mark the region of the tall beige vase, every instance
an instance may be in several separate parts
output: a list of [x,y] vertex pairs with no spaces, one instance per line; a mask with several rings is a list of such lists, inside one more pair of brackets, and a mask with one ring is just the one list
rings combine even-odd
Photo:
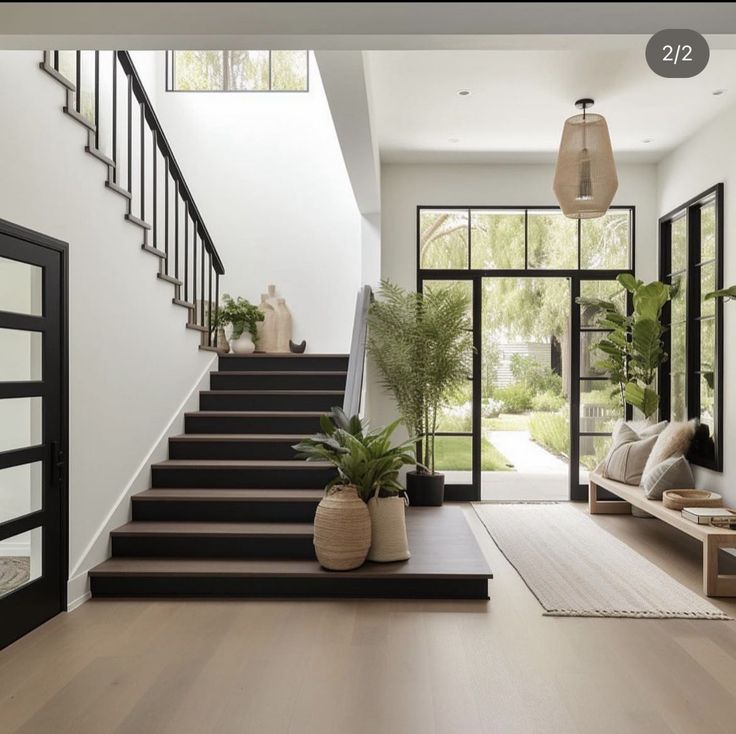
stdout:
[[[275,307],[275,298],[269,293],[265,293],[261,295],[261,301],[258,307],[261,312],[264,316],[264,320],[257,325],[257,345],[260,352],[273,352],[277,351],[276,347],[277,327]],[[275,286],[269,286],[269,291],[275,290]]]
[[388,562],[403,561],[409,559],[411,555],[408,545],[405,517],[406,502],[404,496],[382,497],[373,496],[368,503],[368,507],[371,518],[372,537],[370,550],[367,557],[369,561],[380,562]]
[[292,316],[284,298],[277,298],[275,310],[276,318],[276,352],[290,352],[290,343],[292,336]]
[[338,571],[356,569],[364,563],[371,543],[371,521],[368,509],[364,501],[360,498],[356,487],[339,485],[331,488],[319,504],[316,511],[314,523],[314,545],[318,561],[325,569]]

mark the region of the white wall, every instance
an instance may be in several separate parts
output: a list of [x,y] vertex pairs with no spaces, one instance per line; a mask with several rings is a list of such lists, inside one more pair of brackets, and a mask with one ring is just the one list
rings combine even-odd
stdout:
[[1,52],[0,57],[0,95],[8,111],[0,117],[0,155],[4,173],[0,177],[0,217],[69,243],[70,289],[69,311],[70,327],[70,569],[78,575],[107,556],[107,521],[112,507],[128,504],[122,495],[149,469],[143,462],[180,411],[180,406],[212,361],[212,354],[198,351],[199,334],[185,329],[186,313],[171,303],[172,286],[156,279],[157,259],[141,250],[141,230],[124,221],[124,199],[104,187],[105,165],[85,153],[86,131],[61,111],[66,98],[60,85],[39,69],[40,52]]
[[[134,57],[137,67],[145,56],[155,56],[158,67],[154,105],[227,271],[219,290],[257,302],[269,283],[275,284],[293,312],[295,342],[306,338],[309,352],[345,352],[349,350],[354,304],[361,281],[361,222],[313,54],[310,58],[310,93],[165,93],[164,88],[164,61],[162,52],[137,52]],[[144,80],[150,90],[154,81]]]
[[[381,275],[406,288],[416,289],[416,206],[421,205],[492,205],[507,206],[557,205],[552,189],[553,165],[434,165],[384,164],[382,168],[381,191],[382,204],[381,219]],[[613,204],[636,206],[636,272],[645,280],[657,278],[656,211],[656,170],[654,165],[620,165],[618,169],[620,185]],[[396,416],[391,400],[376,383],[375,372],[369,362],[369,392],[368,414],[376,425],[387,422]]]
[[[724,281],[727,286],[736,283],[736,259],[733,254],[736,241],[736,217],[732,214],[736,209],[736,149],[733,141],[736,128],[736,106],[733,106],[699,131],[662,161],[658,167],[657,217],[663,215],[717,183],[724,182],[724,206],[725,246]],[[736,464],[733,459],[736,446],[736,402],[733,398],[734,382],[736,374],[736,305],[728,302],[724,307],[725,352],[724,359],[725,392],[724,399],[724,469],[723,474],[696,468],[697,485],[721,493],[732,506],[736,501]]]

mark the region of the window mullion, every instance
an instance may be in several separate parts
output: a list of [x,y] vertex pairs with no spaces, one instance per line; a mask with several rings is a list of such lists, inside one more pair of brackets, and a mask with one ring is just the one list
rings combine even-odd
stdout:
[[687,414],[689,418],[700,418],[700,390],[699,379],[701,346],[700,341],[700,274],[697,265],[700,259],[700,242],[701,238],[700,225],[700,204],[688,208],[688,246],[687,250],[688,258],[687,300],[686,307],[687,320],[686,339],[686,378]]

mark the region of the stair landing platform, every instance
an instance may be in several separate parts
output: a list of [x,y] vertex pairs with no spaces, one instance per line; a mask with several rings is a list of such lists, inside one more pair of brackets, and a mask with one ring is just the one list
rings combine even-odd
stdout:
[[493,575],[461,508],[447,505],[439,508],[408,508],[407,513],[407,529],[412,556],[408,561],[392,563],[366,563],[354,571],[338,572],[324,570],[314,559],[248,558],[179,558],[113,557],[93,569],[90,574],[94,597],[177,596],[181,597],[224,596],[271,598],[406,598],[429,599],[488,599],[488,582]]

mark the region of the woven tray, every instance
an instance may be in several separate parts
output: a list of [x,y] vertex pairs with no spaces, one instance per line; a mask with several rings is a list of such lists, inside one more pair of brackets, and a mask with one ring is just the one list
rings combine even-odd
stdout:
[[668,490],[663,493],[663,505],[668,508],[679,511],[687,507],[723,507],[723,501],[722,496],[716,493],[705,490],[695,489],[678,489],[676,490]]

